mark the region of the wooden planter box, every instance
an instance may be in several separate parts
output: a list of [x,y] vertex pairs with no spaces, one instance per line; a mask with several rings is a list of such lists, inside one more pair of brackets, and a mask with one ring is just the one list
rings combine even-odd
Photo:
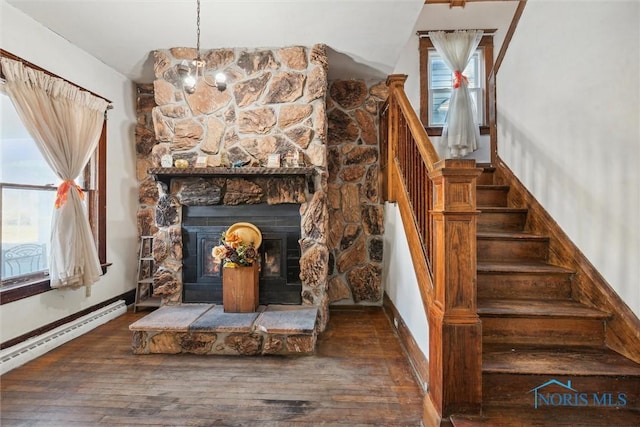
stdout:
[[223,270],[223,304],[224,312],[246,313],[255,312],[258,306],[259,298],[259,291],[258,280],[259,274],[258,267],[255,263],[253,266],[230,268],[225,267]]

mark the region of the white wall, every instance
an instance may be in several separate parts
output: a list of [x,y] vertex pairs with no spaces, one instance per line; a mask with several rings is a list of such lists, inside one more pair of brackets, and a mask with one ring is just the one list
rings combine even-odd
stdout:
[[417,280],[411,259],[411,255],[398,206],[393,203],[386,203],[384,209],[384,238],[383,283],[385,291],[398,310],[398,311],[424,355],[428,359],[429,351],[428,325],[424,307],[422,303]]
[[137,233],[136,227],[137,183],[135,175],[135,147],[133,134],[135,123],[135,88],[132,82],[125,77],[44,27],[5,2],[1,0],[1,27],[0,40],[2,48],[18,56],[112,101],[115,108],[108,113],[107,186],[107,261],[113,264],[99,282],[93,286],[90,298],[85,296],[85,290],[54,290],[32,297],[0,306],[0,343],[9,340],[135,288]]
[[[394,69],[393,74],[407,74],[408,78],[405,84],[405,91],[413,107],[419,114],[420,104],[420,74],[419,51],[419,38],[416,34],[416,31],[439,30],[474,29],[497,29],[494,36],[494,58],[498,55],[517,5],[517,1],[502,1],[498,2],[491,2],[467,3],[464,8],[456,7],[451,9],[448,4],[429,4],[424,6],[415,26],[411,36],[404,48]],[[466,157],[475,159],[481,162],[490,162],[490,141],[488,135],[482,135],[479,150]],[[431,137],[432,142],[437,150],[440,157],[444,159],[447,155],[447,147],[440,147],[440,137]]]
[[640,174],[640,3],[636,1],[541,1],[528,2],[503,64],[497,75],[498,151],[501,157],[636,314],[640,316]]

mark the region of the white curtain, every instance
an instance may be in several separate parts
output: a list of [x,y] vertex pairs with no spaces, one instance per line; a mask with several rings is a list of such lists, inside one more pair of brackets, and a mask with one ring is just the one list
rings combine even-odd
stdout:
[[89,222],[82,203],[84,195],[74,180],[81,172],[95,150],[100,138],[107,102],[62,80],[25,66],[20,62],[2,57],[1,64],[6,80],[5,89],[21,119],[50,167],[63,181],[58,190],[52,218],[49,274],[52,288],[87,286],[87,294],[91,285],[97,281],[101,273],[101,267]]
[[480,30],[469,30],[471,31],[442,32],[429,32],[428,34],[436,50],[442,57],[444,61],[454,74],[454,83],[441,140],[442,144],[449,148],[451,157],[458,158],[477,150],[480,139],[479,126],[476,119],[477,115],[475,106],[469,90],[467,79],[462,73],[481,40],[484,33]]

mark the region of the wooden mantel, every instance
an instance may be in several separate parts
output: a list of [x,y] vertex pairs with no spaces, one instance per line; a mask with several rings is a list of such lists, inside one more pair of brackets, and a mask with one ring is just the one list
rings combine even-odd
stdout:
[[200,177],[205,178],[228,177],[287,176],[298,176],[303,175],[309,178],[313,174],[315,169],[312,167],[282,167],[278,168],[258,167],[239,167],[231,168],[227,167],[183,168],[169,167],[165,168],[159,167],[148,169],[148,173],[157,180],[167,184],[171,178],[180,177]]

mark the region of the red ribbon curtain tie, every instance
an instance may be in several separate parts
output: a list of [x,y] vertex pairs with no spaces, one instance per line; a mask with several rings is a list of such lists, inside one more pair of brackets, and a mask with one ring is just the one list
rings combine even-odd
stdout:
[[454,86],[453,84],[454,89],[458,89],[461,85],[461,84],[463,80],[467,86],[469,84],[468,79],[465,75],[464,76],[460,70],[456,70],[455,72],[454,70]]
[[80,186],[79,186],[72,180],[67,180],[62,182],[58,188],[55,203],[55,208],[58,209],[67,201],[68,197],[68,193],[71,188],[75,187],[81,199],[84,200],[84,193]]

